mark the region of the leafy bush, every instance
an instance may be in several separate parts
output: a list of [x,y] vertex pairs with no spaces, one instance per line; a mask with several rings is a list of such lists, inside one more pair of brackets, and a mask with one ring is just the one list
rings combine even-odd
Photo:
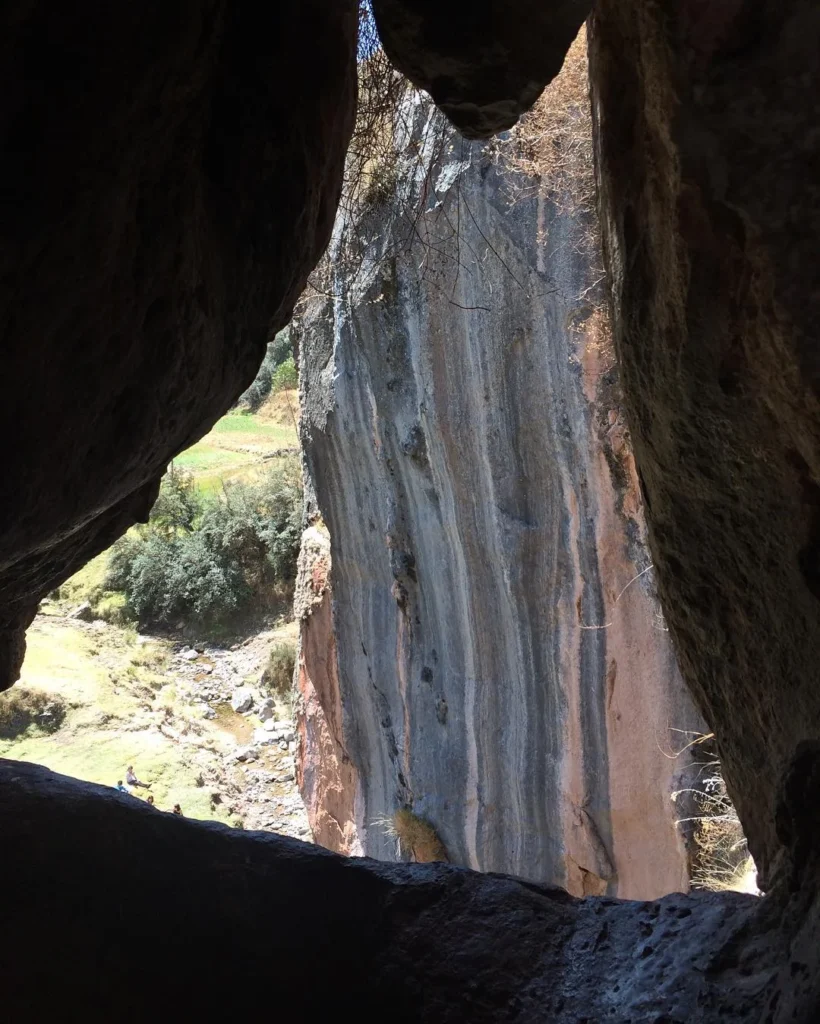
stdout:
[[274,337],[273,341],[268,344],[265,356],[254,380],[238,400],[237,405],[254,413],[270,394],[272,389],[273,379],[278,368],[289,359],[293,359],[290,331],[288,327]]
[[113,625],[123,626],[132,621],[132,615],[125,594],[118,592],[104,594],[93,606],[93,610],[95,617]]
[[125,594],[128,608],[142,623],[195,625],[210,628],[253,605],[263,605],[277,587],[294,579],[301,531],[302,485],[298,464],[293,460],[269,471],[260,480],[224,485],[222,494],[206,497],[197,494],[184,474],[169,474],[163,482],[161,493],[146,527],[134,529],[113,547],[105,586]]
[[172,461],[149,518],[155,530],[168,536],[175,536],[181,531],[191,531],[195,521],[202,510],[202,500],[193,475],[175,466]]
[[295,666],[296,648],[292,641],[282,641],[275,644],[270,651],[267,664],[263,674],[263,683],[281,697],[285,697],[290,693],[292,686]]
[[294,359],[291,354],[286,360],[277,367],[272,376],[272,391],[275,395],[284,390],[290,390],[298,387],[298,374]]
[[65,705],[59,696],[42,691],[16,686],[0,695],[0,739],[14,739],[27,731],[33,724],[45,732],[55,732],[60,726],[65,716]]
[[281,365],[289,357],[293,357],[292,341],[290,328],[286,328],[274,337],[273,341],[268,344],[268,354],[272,362],[274,367]]

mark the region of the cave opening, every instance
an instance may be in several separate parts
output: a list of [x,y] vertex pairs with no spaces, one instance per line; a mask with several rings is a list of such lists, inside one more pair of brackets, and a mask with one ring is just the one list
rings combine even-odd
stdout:
[[[102,1019],[147,1019],[159,992],[192,1013],[259,1010],[261,978],[297,986],[307,1020],[353,1006],[364,1019],[436,1020],[813,1021],[817,1015],[818,762],[817,605],[810,564],[816,524],[818,425],[813,343],[817,320],[815,167],[818,17],[809,3],[712,8],[598,0],[588,25],[592,119],[589,151],[570,122],[522,119],[557,72],[588,9],[577,2],[478,4],[468,22],[448,0],[373,0],[385,54],[462,132],[406,180],[380,159],[365,161],[367,214],[344,292],[339,268],[320,268],[304,308],[296,306],[327,245],[339,255],[335,219],[355,124],[356,67],[375,55],[357,48],[358,4],[311,0],[299,5],[206,4],[64,9],[36,0],[2,11],[4,82],[0,320],[9,375],[3,410],[12,437],[0,505],[0,686],[16,683],[36,609],[133,526],[166,539],[166,583],[208,552],[197,523],[150,521],[158,497],[185,519],[192,496],[182,474],[160,493],[167,465],[220,423],[295,312],[305,484],[297,669],[303,732],[273,741],[314,753],[297,768],[313,833],[330,848],[415,862],[390,864],[189,820],[20,760],[0,762],[8,951],[4,1004],[44,1020],[70,1005]],[[718,737],[722,784],[737,806],[766,894],[682,891],[687,812],[667,799],[699,788],[675,773],[712,732]],[[587,259],[590,217],[575,215],[542,171],[509,202],[498,161],[536,160],[545,136],[594,161],[597,262]],[[83,709],[35,698],[3,716],[52,741]],[[134,637],[122,690],[150,689],[159,644]],[[379,141],[418,168],[425,141],[389,131]],[[134,985],[134,949],[151,949],[154,983]],[[428,833],[395,850],[397,813]],[[188,597],[202,606],[219,588],[214,566]],[[220,675],[189,639],[191,672]],[[200,977],[219,949],[219,970],[181,994],[179,977]],[[270,533],[239,550],[283,554]],[[182,799],[167,786],[162,800],[194,807],[196,779]],[[248,515],[219,535],[214,507],[209,538],[247,531]],[[413,215],[389,208],[403,188]],[[106,615],[126,608],[104,588]],[[90,694],[97,675],[73,662]],[[118,710],[99,703],[95,729]],[[283,470],[275,492],[296,487]]]

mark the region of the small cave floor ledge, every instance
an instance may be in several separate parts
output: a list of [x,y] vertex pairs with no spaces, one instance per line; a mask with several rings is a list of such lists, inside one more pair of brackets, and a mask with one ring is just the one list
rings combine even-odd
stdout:
[[[84,1020],[146,1021],[184,1012],[189,1020],[270,1009],[272,1000],[295,1007],[301,1021],[339,1019],[441,1022],[629,1022],[635,1024],[809,1020],[814,964],[796,956],[800,948],[816,949],[812,914],[790,912],[800,893],[760,900],[740,894],[675,893],[651,902],[571,897],[562,890],[442,865],[397,865],[340,856],[298,841],[178,818],[112,789],[80,782],[31,764],[0,759],[4,947],[2,1000],[6,1019],[53,1020],[68,1013]],[[789,933],[790,920],[803,922]]]

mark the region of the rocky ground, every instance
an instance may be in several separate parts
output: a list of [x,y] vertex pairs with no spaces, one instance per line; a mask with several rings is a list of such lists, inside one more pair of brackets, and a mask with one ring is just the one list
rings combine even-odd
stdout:
[[294,758],[296,745],[291,702],[268,695],[261,678],[269,648],[284,632],[280,630],[260,633],[228,649],[201,645],[197,647],[180,646],[174,653],[174,672],[178,681],[178,697],[189,702],[191,708],[200,713],[204,721],[213,723],[234,737],[234,746],[224,753],[221,764],[208,769],[211,783],[222,788],[242,819],[246,829],[269,830],[304,839],[311,838],[304,806],[296,788]]
[[150,790],[134,789],[134,797],[143,798],[151,791],[157,808],[168,811],[178,802],[187,816],[218,820],[249,830],[269,830],[311,842],[307,817],[295,783],[295,741],[291,698],[271,695],[262,678],[272,644],[296,639],[293,623],[259,633],[227,649],[214,645],[191,646],[174,640],[143,635],[98,621],[86,622],[47,605],[32,627],[20,687],[47,691],[66,708],[65,720],[56,732],[46,733],[35,725],[19,736],[0,740],[0,756],[31,761],[88,781],[114,785],[132,763],[138,776],[150,783]]

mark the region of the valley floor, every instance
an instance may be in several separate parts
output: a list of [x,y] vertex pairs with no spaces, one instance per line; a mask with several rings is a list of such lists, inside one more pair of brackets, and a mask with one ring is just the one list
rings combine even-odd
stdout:
[[[187,817],[215,820],[246,829],[273,831],[310,841],[306,814],[294,780],[295,740],[290,702],[277,697],[268,711],[263,710],[266,693],[258,681],[272,644],[296,636],[293,623],[253,635],[228,649],[198,645],[195,650],[179,642],[147,636],[99,621],[87,623],[68,617],[46,603],[28,632],[28,650],[19,687],[47,692],[65,706],[65,718],[58,730],[47,734],[34,724],[20,737],[0,740],[0,756],[39,763],[55,771],[100,784],[115,786],[130,764],[150,788],[133,791],[138,800],[151,793],[159,810],[170,811],[177,802]],[[238,694],[253,705],[243,713],[232,710]]]

